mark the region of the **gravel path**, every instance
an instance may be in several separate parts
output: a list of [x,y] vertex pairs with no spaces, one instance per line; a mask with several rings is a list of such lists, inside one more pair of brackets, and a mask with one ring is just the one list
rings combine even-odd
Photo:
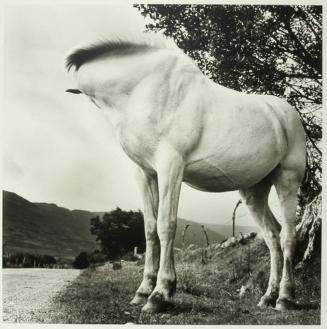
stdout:
[[44,316],[49,310],[52,298],[63,289],[80,274],[80,270],[70,269],[2,269],[3,312],[3,322],[39,322],[39,318],[44,322]]

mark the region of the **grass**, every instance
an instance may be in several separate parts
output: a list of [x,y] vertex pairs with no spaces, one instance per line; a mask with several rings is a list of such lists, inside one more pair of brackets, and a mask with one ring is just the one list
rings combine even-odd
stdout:
[[[205,259],[201,258],[202,249],[179,251],[176,256],[178,281],[177,292],[174,305],[165,313],[153,314],[140,313],[140,307],[133,307],[128,304],[141,281],[143,268],[135,263],[124,263],[122,269],[114,271],[109,265],[86,270],[63,292],[55,298],[51,309],[41,322],[56,323],[121,324],[125,323],[148,324],[320,324],[320,264],[318,260],[307,268],[295,271],[295,277],[297,296],[299,303],[299,310],[284,312],[278,312],[272,308],[261,309],[256,306],[267,285],[269,269],[269,259],[267,249],[261,241],[256,240],[247,245],[220,249],[209,248]],[[254,285],[251,292],[241,299],[238,295],[238,289],[250,279]]]

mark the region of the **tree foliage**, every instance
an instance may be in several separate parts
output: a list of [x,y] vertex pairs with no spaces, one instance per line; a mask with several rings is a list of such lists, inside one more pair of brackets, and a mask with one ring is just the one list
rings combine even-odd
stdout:
[[133,250],[135,246],[138,246],[141,251],[145,251],[145,239],[143,217],[141,211],[133,212],[135,211],[124,211],[117,207],[117,208],[109,213],[105,213],[102,219],[98,216],[91,219],[91,226],[90,230],[92,234],[96,235],[96,239],[100,244],[102,253],[106,255],[111,259],[121,256],[128,252]]
[[234,5],[136,5],[142,15],[152,19],[147,25],[148,30],[159,31],[174,39],[178,46],[196,62],[204,73],[216,82],[230,88],[250,93],[270,94],[286,98],[297,110],[302,120],[307,136],[307,143],[308,159],[306,180],[302,188],[302,205],[312,200],[321,191],[321,156],[320,143],[322,134],[322,6],[272,6]]

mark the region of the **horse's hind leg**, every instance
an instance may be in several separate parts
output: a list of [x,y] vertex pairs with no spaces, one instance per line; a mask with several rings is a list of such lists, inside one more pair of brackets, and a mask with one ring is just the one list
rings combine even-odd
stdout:
[[272,177],[278,196],[282,213],[282,228],[280,237],[283,256],[283,266],[282,277],[280,287],[279,297],[276,304],[276,308],[280,310],[288,309],[293,307],[294,290],[293,267],[293,261],[296,244],[296,219],[297,197],[297,193],[302,180],[305,167],[305,161],[298,161],[295,166],[291,166],[286,161],[280,164],[275,170]]
[[143,304],[152,292],[156,284],[157,274],[159,267],[159,259],[160,247],[159,238],[157,232],[157,223],[158,205],[159,199],[157,178],[155,174],[152,175],[140,169],[138,179],[142,194],[144,214],[144,220],[146,243],[146,250],[144,271],[142,283],[137,290],[135,296],[130,304],[133,305]]
[[261,229],[266,243],[270,251],[271,264],[270,269],[270,274],[268,286],[266,293],[262,297],[258,305],[262,307],[266,307],[270,305],[274,306],[278,297],[280,280],[282,268],[282,254],[279,237],[280,226],[271,211],[268,204],[268,198],[271,185],[270,180],[265,180],[252,187],[244,190],[239,190],[244,203],[246,204],[253,218]]

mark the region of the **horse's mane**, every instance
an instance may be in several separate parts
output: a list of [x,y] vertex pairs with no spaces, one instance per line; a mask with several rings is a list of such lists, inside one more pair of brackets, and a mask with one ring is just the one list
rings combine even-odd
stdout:
[[68,71],[73,67],[74,67],[76,71],[84,64],[98,58],[113,55],[124,55],[156,49],[179,49],[175,43],[170,39],[158,34],[145,33],[136,38],[127,38],[121,39],[117,38],[114,40],[107,40],[92,44],[85,47],[78,48],[68,55],[66,59],[66,67]]

